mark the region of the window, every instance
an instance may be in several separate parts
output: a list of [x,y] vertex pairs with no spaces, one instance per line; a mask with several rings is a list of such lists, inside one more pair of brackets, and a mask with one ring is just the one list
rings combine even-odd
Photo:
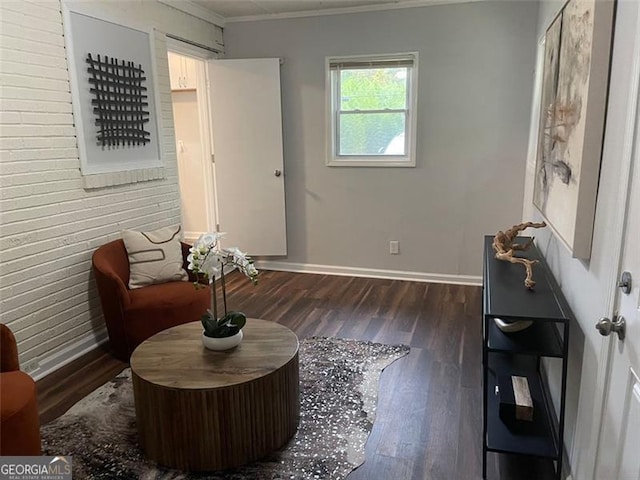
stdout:
[[327,108],[329,128],[327,166],[415,166],[415,139],[417,88],[417,53],[387,55],[327,58]]

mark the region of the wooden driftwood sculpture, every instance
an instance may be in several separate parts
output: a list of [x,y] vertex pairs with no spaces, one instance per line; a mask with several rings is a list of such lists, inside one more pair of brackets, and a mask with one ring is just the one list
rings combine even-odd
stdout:
[[515,252],[527,250],[532,245],[534,238],[530,238],[526,243],[522,244],[515,243],[515,239],[519,233],[527,228],[542,228],[546,226],[545,222],[536,223],[534,222],[526,222],[513,226],[505,232],[499,230],[493,239],[493,249],[496,251],[495,258],[499,260],[522,264],[526,270],[526,277],[524,283],[525,287],[531,290],[536,286],[533,277],[533,273],[532,266],[539,262],[536,260],[531,260],[515,256]]

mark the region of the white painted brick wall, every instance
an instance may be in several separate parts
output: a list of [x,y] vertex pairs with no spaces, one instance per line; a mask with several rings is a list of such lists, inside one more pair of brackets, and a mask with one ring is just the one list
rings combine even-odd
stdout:
[[[91,267],[91,255],[98,246],[119,237],[122,229],[152,229],[180,223],[180,202],[177,177],[175,144],[165,40],[162,34],[156,35],[157,83],[161,96],[161,111],[165,152],[165,179],[90,190],[83,189],[73,118],[60,3],[56,1],[0,0],[0,319],[15,332],[22,364],[28,364],[69,349],[84,338],[101,333],[105,329]],[[222,34],[219,28],[159,3],[124,1],[93,5],[97,15],[114,20],[122,18],[207,45],[222,45]]]

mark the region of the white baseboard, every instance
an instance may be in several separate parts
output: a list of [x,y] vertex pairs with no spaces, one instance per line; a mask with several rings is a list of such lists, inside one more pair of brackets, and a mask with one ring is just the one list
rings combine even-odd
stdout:
[[90,332],[79,338],[76,342],[53,354],[39,359],[36,368],[31,370],[24,369],[35,381],[39,380],[87,353],[95,349],[100,345],[108,341],[108,335],[105,327],[95,332]]
[[265,260],[256,260],[255,264],[258,269],[282,271],[301,273],[326,274],[331,275],[400,280],[435,283],[480,286],[482,283],[482,276],[439,274],[405,271],[352,267],[296,263]]
[[195,242],[204,232],[185,231],[183,237],[184,241],[189,244],[193,245]]

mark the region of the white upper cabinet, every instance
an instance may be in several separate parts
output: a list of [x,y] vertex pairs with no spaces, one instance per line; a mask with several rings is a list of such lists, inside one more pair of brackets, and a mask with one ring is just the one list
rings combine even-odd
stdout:
[[197,73],[196,62],[194,59],[187,57],[182,57],[183,63],[184,89],[197,89]]
[[172,91],[179,90],[195,90],[197,81],[196,76],[196,61],[191,58],[179,55],[172,52],[168,52],[168,56],[170,75],[170,83]]

